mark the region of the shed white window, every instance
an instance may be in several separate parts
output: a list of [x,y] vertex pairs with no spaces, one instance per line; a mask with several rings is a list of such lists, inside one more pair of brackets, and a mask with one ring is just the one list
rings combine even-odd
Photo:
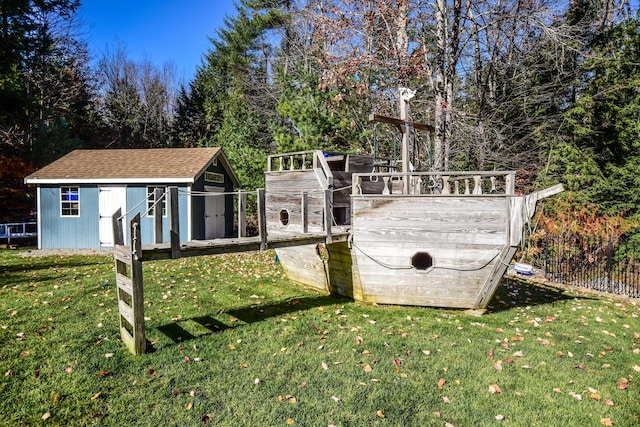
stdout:
[[61,216],[74,217],[78,217],[79,215],[80,204],[79,193],[79,187],[60,187],[60,200]]
[[156,207],[161,209],[162,214],[163,218],[167,216],[166,205],[166,197],[162,197],[162,198],[156,205],[155,200],[155,190],[159,188],[161,196],[164,196],[166,192],[166,187],[147,187],[147,215],[153,218],[155,211]]

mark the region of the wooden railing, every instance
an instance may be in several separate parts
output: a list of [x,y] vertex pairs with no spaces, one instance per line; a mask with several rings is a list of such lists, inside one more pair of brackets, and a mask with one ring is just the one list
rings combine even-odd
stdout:
[[268,158],[267,172],[302,171],[312,169],[319,173],[319,179],[322,181],[324,188],[330,188],[333,184],[333,175],[324,154],[321,150],[312,150],[308,151],[304,151],[281,154],[271,155]]
[[435,194],[442,195],[468,195],[501,194],[511,195],[515,193],[515,172],[511,171],[491,172],[431,172],[409,173],[405,174],[392,172],[382,173],[365,173],[353,174],[353,187],[352,194],[356,195],[369,194],[379,194],[383,195],[396,194],[402,194],[402,186],[404,178],[409,179],[409,195],[416,195]]

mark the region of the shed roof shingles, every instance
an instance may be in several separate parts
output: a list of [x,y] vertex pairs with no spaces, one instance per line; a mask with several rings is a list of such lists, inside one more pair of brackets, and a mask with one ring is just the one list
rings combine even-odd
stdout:
[[49,179],[139,179],[182,178],[187,179],[196,177],[219,152],[220,148],[168,148],[164,149],[130,149],[100,150],[76,150],[31,174],[26,178],[30,180]]

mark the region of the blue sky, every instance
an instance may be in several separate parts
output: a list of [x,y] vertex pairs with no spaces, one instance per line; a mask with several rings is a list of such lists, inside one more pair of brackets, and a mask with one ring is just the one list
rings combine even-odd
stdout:
[[148,60],[160,67],[169,60],[176,64],[178,82],[188,83],[194,76],[196,68],[201,62],[202,57],[211,45],[208,37],[215,37],[216,29],[222,27],[224,16],[233,16],[236,11],[232,0],[84,0],[78,12],[84,23],[84,36],[88,42],[90,54],[93,59],[98,59],[108,50],[112,50],[119,44],[125,47],[129,59],[136,61]]

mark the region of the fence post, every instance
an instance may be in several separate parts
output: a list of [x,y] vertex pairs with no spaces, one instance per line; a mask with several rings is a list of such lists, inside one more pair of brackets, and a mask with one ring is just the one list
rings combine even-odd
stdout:
[[180,235],[179,222],[178,188],[175,186],[169,187],[170,197],[170,231],[171,253],[171,258],[176,259],[181,257]]
[[302,233],[307,233],[308,231],[308,193],[303,191],[301,195],[301,206],[302,228]]
[[162,243],[163,238],[162,219],[163,212],[162,205],[163,207],[162,199],[164,196],[163,188],[157,186],[154,190],[154,221],[155,225],[154,230],[154,243]]
[[238,215],[238,238],[242,237],[246,237],[246,193],[242,190],[238,190],[238,203],[237,207]]
[[258,201],[258,228],[260,240],[261,250],[267,249],[267,238],[266,215],[265,189],[257,189]]
[[113,214],[112,219],[112,225],[113,233],[114,245],[124,245],[122,218],[121,208],[117,208],[119,209]]
[[332,208],[332,189],[324,189],[324,209],[325,223],[326,243],[331,245],[332,241],[332,223],[333,219]]

